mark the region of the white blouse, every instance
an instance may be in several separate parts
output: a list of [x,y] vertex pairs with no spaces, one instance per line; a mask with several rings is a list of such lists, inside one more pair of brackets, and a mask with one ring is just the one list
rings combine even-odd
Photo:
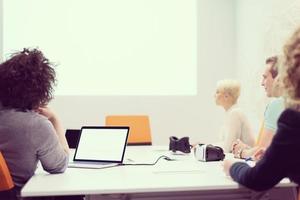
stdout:
[[219,136],[220,142],[217,143],[217,145],[221,146],[226,154],[227,153],[231,150],[231,149],[233,142],[239,139],[244,143],[250,146],[254,146],[255,142],[255,138],[252,131],[250,124],[246,116],[242,110],[235,104],[231,108],[226,111],[225,119],[220,131]]

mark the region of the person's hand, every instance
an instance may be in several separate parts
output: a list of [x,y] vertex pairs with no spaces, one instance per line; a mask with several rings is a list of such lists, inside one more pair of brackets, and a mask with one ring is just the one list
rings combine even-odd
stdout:
[[40,108],[36,109],[36,113],[37,112],[42,115],[49,119],[50,120],[54,118],[55,118],[55,113],[48,107],[38,107]]
[[236,158],[239,158],[242,150],[246,148],[247,146],[246,144],[241,141],[241,140],[238,139],[234,142],[233,143],[231,149],[232,152]]
[[235,159],[225,159],[223,162],[223,170],[225,173],[225,174],[229,176],[230,174],[230,169],[233,164],[239,161]]
[[64,130],[57,116],[49,107],[46,106],[40,107],[34,111],[46,117],[52,124],[58,137],[59,141],[63,148],[66,153],[69,154],[69,147],[65,137]]
[[260,149],[259,147],[253,155],[254,162],[255,161],[257,161],[261,159],[265,153],[266,149],[267,148],[261,147]]

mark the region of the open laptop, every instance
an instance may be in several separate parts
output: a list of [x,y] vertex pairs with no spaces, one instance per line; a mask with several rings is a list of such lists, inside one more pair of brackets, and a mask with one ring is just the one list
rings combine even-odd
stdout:
[[110,167],[116,165],[122,164],[125,152],[129,131],[129,127],[117,126],[85,126],[81,128],[80,137],[79,135],[78,144],[72,161],[70,161],[68,167],[71,168],[103,168]]

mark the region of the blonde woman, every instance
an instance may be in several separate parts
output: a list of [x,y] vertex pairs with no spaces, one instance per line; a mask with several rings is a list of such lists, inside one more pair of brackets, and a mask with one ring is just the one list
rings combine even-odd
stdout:
[[237,182],[251,189],[258,190],[258,191],[270,189],[284,178],[286,177],[300,185],[300,160],[298,159],[300,150],[300,124],[299,126],[300,118],[300,28],[298,28],[284,47],[284,59],[282,68],[279,72],[279,75],[285,95],[286,101],[286,110],[281,115],[278,121],[278,128],[269,147],[266,151],[262,159],[258,161],[254,167],[251,167],[246,163],[233,160],[224,160],[224,171],[228,174]]
[[240,108],[238,107],[237,102],[240,95],[240,84],[237,80],[232,80],[226,79],[228,80],[222,80],[217,83],[217,87],[216,91],[215,96],[216,105],[223,107],[226,113],[225,119],[223,125],[220,130],[220,141],[215,145],[221,146],[224,150],[224,152],[229,152],[231,148],[233,142],[238,139],[249,146],[253,146],[255,141],[249,122],[246,116]]

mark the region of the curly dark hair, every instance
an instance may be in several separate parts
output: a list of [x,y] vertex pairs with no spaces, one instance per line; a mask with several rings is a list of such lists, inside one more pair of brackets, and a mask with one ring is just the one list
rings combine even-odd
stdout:
[[50,63],[48,59],[44,57],[43,53],[37,49],[26,49],[26,48],[22,51],[12,54],[10,58],[6,61],[0,64],[0,101],[3,107],[16,109],[21,111],[32,110],[47,104],[53,97],[52,93],[53,91],[53,87],[56,83],[54,65]]

